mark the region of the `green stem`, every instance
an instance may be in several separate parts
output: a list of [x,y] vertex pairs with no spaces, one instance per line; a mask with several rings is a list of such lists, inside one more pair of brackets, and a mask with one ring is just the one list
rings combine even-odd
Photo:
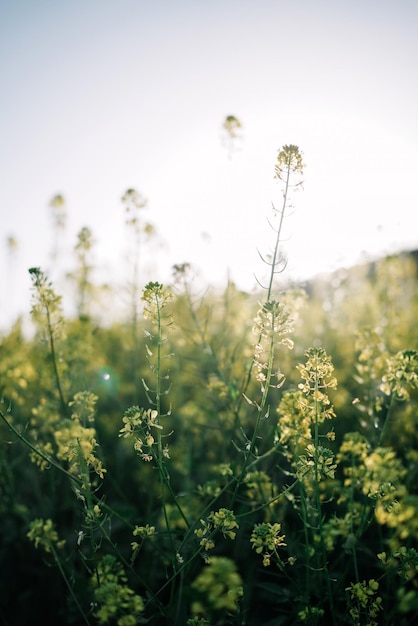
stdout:
[[[157,428],[157,463],[159,471],[163,509],[165,521],[174,556],[176,551],[168,517],[167,511],[165,491],[166,486],[176,506],[187,526],[191,527],[175,495],[172,490],[171,485],[170,478],[165,465],[163,450],[161,429]],[[155,298],[157,310],[157,353],[156,376],[156,407],[158,424],[161,413],[161,397],[162,393],[161,370],[161,347],[163,342],[161,318],[161,308],[158,294]]]
[[[279,252],[279,245],[280,245],[284,219],[285,214],[288,203],[288,196],[291,171],[291,160],[289,159],[286,176],[285,188],[283,194],[283,199],[282,208],[280,212],[280,219],[278,228],[276,232],[276,238],[275,245],[271,267],[268,287],[267,290],[266,302],[269,302],[272,294],[274,277],[276,273],[275,269]],[[243,391],[237,405],[237,416],[239,413],[243,399],[248,389],[250,382],[255,362],[254,357],[250,364],[245,382],[243,387]],[[262,335],[260,332],[258,339],[257,344],[261,343]]]
[[88,530],[88,537],[90,545],[91,555],[94,565],[94,571],[98,586],[100,586],[100,580],[95,556],[94,533],[94,528],[93,524],[94,514],[93,507],[94,509],[90,480],[90,472],[79,441],[77,439],[78,447],[78,460],[80,467],[80,471],[83,490],[83,496],[85,499],[85,505],[87,512],[86,518]]
[[[181,551],[183,545],[186,545],[190,536],[194,529],[194,528],[198,526],[200,518],[205,517],[206,513],[213,508],[215,503],[222,494],[230,487],[233,482],[232,478],[223,488],[219,494],[201,511],[197,519],[187,532],[178,550]],[[182,563],[176,572],[169,578],[165,582],[155,594],[157,596],[172,583],[172,581],[188,567],[202,552],[202,548],[199,547],[187,560]],[[263,509],[292,491],[298,482],[296,480],[294,483],[285,489],[277,496],[259,507],[248,512],[237,515],[237,519],[240,519],[249,515],[252,515],[256,512]]]
[[[48,464],[58,470],[70,479],[71,482],[76,484],[77,487],[83,487],[83,481],[79,478],[64,468],[52,458],[47,456],[42,452],[20,433],[13,424],[9,421],[4,413],[0,409],[0,417],[11,431],[16,435],[19,440],[33,452],[41,458]],[[107,511],[110,514],[116,517],[124,524],[129,527],[133,527],[129,522],[115,510],[110,507],[103,502],[98,497],[93,494],[91,494],[94,501],[100,505],[102,509]]]
[[53,332],[50,315],[49,309],[47,306],[46,310],[47,318],[47,323],[49,339],[50,347],[51,357],[56,384],[59,396],[60,404],[63,417],[68,417],[68,408],[63,395],[60,378],[58,370],[54,339]]
[[[185,283],[185,288],[188,306],[190,315],[195,326],[201,342],[203,353],[210,355],[216,374],[225,385],[228,386],[228,380],[220,365],[219,360],[212,347],[206,339],[205,333],[199,320],[195,309],[193,305],[190,289],[187,283]],[[235,426],[237,426],[239,419],[238,413],[239,409],[238,410],[239,401],[232,403],[228,394],[228,404],[234,415],[235,419]]]
[[287,168],[285,188],[283,195],[283,201],[282,208],[280,212],[280,220],[276,238],[275,246],[271,265],[272,267],[270,274],[270,278],[267,293],[267,301],[269,301],[271,296],[274,277],[276,272],[275,273],[275,268],[277,263],[277,259],[279,252],[279,247],[284,217],[287,206],[287,198],[289,186],[291,169],[291,164],[289,158],[288,168]]
[[[230,508],[232,509],[238,494],[238,491],[246,474],[250,457],[253,455],[256,441],[261,421],[265,415],[269,388],[272,375],[274,359],[274,332],[272,331],[270,339],[268,363],[266,377],[263,383],[263,388],[261,401],[259,406],[257,406],[257,415],[256,422],[250,444],[244,458],[244,462],[231,499]],[[272,328],[274,330],[275,320],[274,311],[272,314]]]
[[[330,578],[328,570],[326,550],[323,531],[322,509],[321,505],[319,485],[318,457],[319,439],[319,419],[320,409],[318,400],[314,399],[315,407],[314,441],[315,449],[315,454],[314,458],[315,466],[315,502],[317,521],[316,519],[317,529],[319,533],[321,552],[321,561],[320,566],[323,570],[325,574],[325,580],[331,613],[332,623],[335,624],[334,605]],[[314,397],[317,398],[319,387],[318,376],[315,376],[315,384]]]
[[[157,357],[156,380],[156,401],[157,419],[159,423],[161,412],[161,346],[162,342],[161,321],[161,313],[160,304],[157,294],[155,297],[158,314],[157,315]],[[162,442],[162,437],[160,429],[158,429],[157,434],[158,456],[161,464],[163,465]]]
[[53,459],[49,457],[42,452],[38,449],[16,429],[16,428],[7,418],[4,413],[0,409],[0,416],[8,427],[18,438],[21,441],[33,452],[39,456],[44,460],[50,465],[54,467],[63,473],[72,481],[76,483],[79,487],[83,485],[83,481],[74,475],[69,472]]
[[[158,602],[147,582],[137,573],[132,564],[126,558],[122,553],[114,542],[104,526],[104,522],[100,520],[99,525],[100,531],[102,535],[113,549],[118,558],[125,566],[143,587],[146,589],[148,597],[154,599],[152,600]],[[158,608],[162,610],[162,606]]]
[[[352,550],[353,562],[354,566],[355,578],[356,583],[360,582],[359,581],[359,576],[357,556],[356,547],[356,543],[355,545],[356,538],[354,530],[354,518],[353,513],[350,517],[350,533],[353,541]],[[350,507],[351,511],[354,511],[354,489],[352,485],[351,489],[350,500]]]
[[381,432],[378,445],[382,446],[384,440],[388,430],[390,423],[391,414],[392,412],[396,397],[394,393],[392,393],[386,415],[385,419]]
[[302,510],[303,530],[304,534],[305,548],[305,584],[306,602],[309,602],[310,590],[310,546],[308,529],[309,525],[308,515],[307,508],[307,501],[306,497],[305,488],[302,482],[300,484],[300,494]]
[[84,622],[89,626],[90,626],[90,622],[87,617],[77,598],[71,585],[66,575],[54,546],[50,543],[50,548],[54,558],[56,564],[73,600],[79,611],[82,617]]

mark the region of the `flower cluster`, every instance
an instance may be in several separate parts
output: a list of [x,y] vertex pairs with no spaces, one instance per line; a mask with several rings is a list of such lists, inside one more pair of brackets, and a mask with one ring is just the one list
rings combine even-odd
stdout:
[[387,349],[381,334],[377,329],[364,328],[356,332],[355,348],[358,353],[356,368],[358,372],[357,381],[361,384],[367,381],[369,383],[379,379],[384,371],[387,357]]
[[306,445],[307,442],[311,440],[311,415],[304,410],[305,402],[302,392],[299,390],[290,390],[284,392],[277,410],[279,417],[277,429],[277,436],[284,449],[287,456],[291,459],[299,454]]
[[[144,318],[149,320],[155,325],[159,326],[161,322],[161,315],[162,311],[174,297],[170,290],[157,282],[149,282],[145,287],[143,291],[142,299],[145,303],[143,312]],[[170,314],[167,318],[167,326],[171,325],[173,322],[172,316]]]
[[[289,336],[293,331],[293,320],[291,316],[290,311],[286,306],[274,300],[268,301],[261,305],[254,320],[253,332],[258,338],[254,351],[254,366],[255,378],[260,384],[263,392],[267,386],[279,388],[283,385],[285,378],[280,369],[273,370],[273,350],[275,345],[282,345],[290,349],[293,349],[293,341]],[[276,379],[274,384],[270,381]]]
[[38,466],[41,471],[47,470],[51,463],[48,461],[52,456],[54,452],[51,442],[44,442],[40,441],[42,442],[37,442],[37,452],[31,450],[30,458],[33,463]]
[[[395,533],[390,542],[394,548],[399,546],[399,542],[410,536],[418,537],[418,524],[417,520],[418,498],[409,494],[405,482],[407,471],[393,449],[386,447],[378,447],[372,451],[369,444],[363,435],[356,433],[347,433],[337,455],[337,460],[341,465],[344,475],[344,487],[350,490],[355,490],[374,501],[374,513],[377,523],[395,529]],[[340,502],[348,497],[343,494]]]
[[333,550],[337,542],[345,538],[344,549],[348,551],[354,547],[356,543],[356,538],[352,531],[353,527],[358,525],[360,521],[360,516],[354,508],[353,511],[347,512],[343,517],[334,515],[327,521],[323,525],[323,534],[325,547],[327,551]]
[[56,294],[50,281],[45,273],[39,268],[29,268],[29,273],[31,277],[34,291],[34,303],[31,312],[36,321],[40,321],[45,315],[48,319],[48,322],[53,326],[55,331],[62,327],[63,320],[61,306],[62,297]]
[[139,537],[140,541],[141,542],[135,541],[131,543],[132,552],[136,553],[141,549],[144,540],[154,538],[156,530],[154,526],[151,526],[147,523],[146,526],[135,526],[133,533],[133,537]]
[[69,402],[69,406],[72,407],[72,419],[77,420],[85,426],[87,423],[94,423],[95,413],[95,408],[98,398],[95,394],[87,391],[83,391],[74,395],[73,401]]
[[215,546],[214,540],[212,538],[213,529],[213,525],[205,520],[200,518],[200,522],[202,527],[193,531],[200,540],[200,545],[204,551],[208,551],[214,548]]
[[261,305],[254,320],[253,333],[263,339],[269,340],[273,339],[275,343],[286,346],[291,349],[295,343],[288,336],[293,333],[294,328],[293,319],[291,316],[289,308],[275,300],[270,300]]
[[362,619],[366,619],[367,626],[378,626],[376,619],[379,613],[382,609],[382,598],[376,594],[379,588],[379,583],[373,579],[352,584],[345,590],[349,591],[351,600],[349,612],[355,624],[363,623]]
[[362,483],[362,489],[364,494],[373,499],[386,499],[388,496],[392,501],[395,493],[398,496],[406,494],[406,488],[403,482],[406,474],[406,470],[392,449],[379,447],[369,455],[368,455],[364,461],[365,470]]
[[94,614],[97,619],[99,624],[115,624],[118,626],[135,626],[138,622],[138,618],[144,609],[144,603],[141,597],[135,593],[127,584],[128,580],[123,568],[112,555],[106,555],[98,562],[97,571],[91,578],[91,584],[94,590],[94,595],[97,606]]
[[[293,144],[284,145],[278,153],[277,160],[275,167],[275,178],[285,181],[290,171],[303,177],[303,171],[305,166],[303,162],[303,157],[299,147]],[[301,186],[302,180],[295,185],[295,187]]]
[[410,389],[418,389],[418,352],[413,350],[407,350],[399,352],[387,360],[387,370],[385,374],[382,378],[381,390],[387,395],[393,395],[400,400],[409,400],[410,396]]
[[[294,453],[293,464],[296,468],[296,474],[299,480],[303,480],[310,489],[314,488],[322,478],[333,479],[335,474],[336,465],[333,451],[319,444],[320,437],[330,440],[336,439],[333,430],[324,435],[319,433],[319,424],[336,416],[327,393],[327,389],[335,389],[337,385],[336,379],[333,375],[334,366],[323,348],[311,348],[305,352],[306,362],[297,366],[303,382],[298,385],[298,391],[288,392],[279,408],[279,413],[286,412],[279,421],[279,440],[288,448],[287,455],[291,459]],[[303,444],[308,443],[304,448],[305,453],[301,453]],[[294,414],[294,423],[291,422]]]
[[209,623],[205,618],[197,616],[188,619],[185,626],[205,626],[209,625]]
[[298,617],[301,622],[311,624],[316,624],[320,623],[320,619],[324,617],[324,610],[318,607],[312,606],[308,605],[310,606],[306,606],[298,612]]
[[418,577],[418,551],[413,548],[408,548],[403,546],[396,550],[392,554],[388,556],[386,552],[379,553],[377,556],[385,568],[391,569],[395,569],[398,575],[403,579],[407,581],[411,581],[417,577]]
[[[363,482],[364,475],[365,461],[371,451],[371,447],[365,436],[357,432],[344,433],[343,441],[336,456],[336,461],[343,468],[344,480],[343,485],[345,489],[349,494],[353,489],[361,491]],[[348,497],[346,493],[342,493],[338,502],[344,501]]]
[[225,508],[222,508],[217,511],[210,513],[209,518],[212,521],[214,529],[222,532],[223,536],[231,539],[235,539],[236,535],[235,529],[240,528],[232,511]]
[[[134,437],[134,448],[144,461],[150,462],[153,458],[154,452],[153,447],[155,443],[155,430],[163,430],[163,426],[159,423],[158,416],[158,412],[154,409],[144,409],[137,406],[132,406],[126,410],[122,419],[124,425],[119,432],[119,436],[125,438]],[[163,447],[163,456],[169,458],[168,446]]]
[[81,423],[81,419],[86,423],[91,423],[94,419],[94,406],[98,398],[93,394],[89,392],[82,392],[76,394],[73,401],[69,404],[72,408],[72,414],[71,419],[67,419],[62,422],[54,433],[55,441],[58,447],[57,456],[58,459],[68,461],[69,465],[69,471],[82,478],[85,479],[86,468],[91,469],[103,480],[106,470],[103,466],[102,461],[95,456],[94,452],[98,445],[96,439],[96,430],[92,427],[86,427]]
[[199,599],[195,600],[192,604],[191,610],[194,615],[201,615],[207,619],[220,612],[235,613],[238,608],[238,603],[243,594],[242,580],[234,562],[230,558],[219,556],[211,558],[201,572],[194,581],[191,586],[196,593]]
[[356,432],[349,432],[344,434],[342,442],[337,455],[338,462],[346,461],[348,465],[352,466],[364,462],[370,452],[371,447],[366,437],[359,432],[355,431]]
[[225,508],[222,508],[217,511],[212,511],[208,517],[208,521],[201,519],[200,522],[202,527],[194,531],[196,535],[200,540],[200,546],[206,551],[213,549],[215,545],[213,538],[215,532],[220,531],[225,538],[235,539],[236,535],[236,531],[239,527],[233,512]]
[[391,528],[395,529],[395,533],[388,543],[394,548],[398,547],[400,543],[411,538],[416,542],[418,539],[418,498],[415,496],[406,496],[399,500],[395,499],[394,497],[380,500],[377,504],[375,510],[375,516],[378,523],[383,525],[384,524]]
[[27,536],[34,544],[35,548],[42,547],[47,552],[51,552],[55,548],[61,549],[65,545],[65,540],[59,540],[58,534],[55,528],[54,522],[50,519],[45,520],[40,518],[36,518],[30,523],[30,527]]
[[264,511],[266,521],[270,519],[274,514],[274,509],[279,493],[277,486],[266,472],[259,470],[248,472],[245,478],[246,493],[251,503],[255,508],[260,500],[269,504]]
[[322,446],[315,447],[313,444],[309,444],[306,449],[307,454],[300,456],[296,466],[298,466],[297,475],[300,480],[309,476],[318,480],[322,477],[327,478],[334,478],[337,465],[334,461],[334,455],[331,450]]
[[307,414],[311,416],[311,422],[315,424],[315,421],[322,422],[326,419],[331,419],[335,417],[335,413],[327,393],[327,389],[337,389],[337,380],[333,375],[334,367],[330,358],[323,348],[311,348],[305,352],[306,362],[297,366],[299,372],[303,381],[298,387],[304,395],[306,395],[310,402],[303,402],[303,408]]
[[286,546],[285,540],[285,535],[280,534],[281,530],[281,523],[275,523],[273,524],[264,522],[254,526],[251,536],[250,541],[257,554],[263,554],[263,565],[268,567],[273,553],[280,564],[281,560],[278,555],[277,548]]

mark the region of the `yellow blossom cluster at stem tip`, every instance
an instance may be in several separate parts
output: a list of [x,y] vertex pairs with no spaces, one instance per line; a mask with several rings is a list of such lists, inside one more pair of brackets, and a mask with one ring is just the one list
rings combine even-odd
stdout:
[[263,554],[263,564],[266,568],[270,564],[270,560],[274,553],[278,559],[277,548],[286,546],[285,535],[281,534],[281,524],[264,522],[254,526],[251,536],[250,541],[257,554]]
[[[153,447],[156,442],[156,438],[155,430],[162,430],[163,426],[159,422],[159,417],[158,412],[154,409],[144,409],[137,406],[133,406],[125,411],[123,419],[124,426],[119,430],[119,437],[128,438],[134,437],[134,448],[145,462],[150,462],[154,457],[154,451]],[[168,445],[164,445],[162,449],[162,455],[166,458],[170,458]]]

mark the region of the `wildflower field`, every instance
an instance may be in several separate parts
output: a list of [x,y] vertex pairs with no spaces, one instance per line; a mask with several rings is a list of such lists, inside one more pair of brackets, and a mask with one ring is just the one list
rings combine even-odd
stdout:
[[[406,626],[416,622],[418,607],[418,264],[411,253],[336,272],[329,278],[284,288],[285,264],[280,251],[282,223],[288,209],[291,191],[299,188],[303,173],[302,157],[297,146],[284,146],[278,153],[275,175],[283,186],[283,202],[274,215],[271,252],[265,257],[267,277],[256,294],[239,291],[232,282],[222,291],[196,292],[188,263],[174,266],[171,285],[143,279],[135,263],[131,288],[132,306],[123,320],[107,324],[90,313],[89,245],[85,230],[78,244],[78,316],[63,315],[63,300],[42,268],[31,268],[33,337],[26,336],[19,320],[0,339],[0,623],[5,626],[33,624],[58,625],[276,626],[301,624]],[[135,216],[130,220],[134,233],[139,223]],[[131,189],[126,204],[135,198]]]

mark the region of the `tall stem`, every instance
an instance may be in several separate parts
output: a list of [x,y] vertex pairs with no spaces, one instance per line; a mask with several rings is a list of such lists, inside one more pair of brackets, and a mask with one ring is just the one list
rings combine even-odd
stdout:
[[[275,339],[273,331],[270,338],[268,362],[267,371],[262,394],[262,398],[259,406],[257,406],[257,415],[256,422],[250,444],[246,452],[243,465],[232,496],[230,507],[232,509],[238,494],[239,488],[245,476],[250,458],[253,454],[261,420],[266,414],[267,398],[273,371],[274,353],[274,345]],[[274,328],[275,322],[274,312],[272,312],[272,328]],[[261,336],[260,334],[259,343],[261,340]]]
[[81,615],[83,620],[87,626],[90,626],[91,624],[78,600],[76,595],[73,589],[73,587],[66,574],[61,563],[57,553],[53,545],[50,545],[50,549],[53,555],[56,564],[58,568],[66,586],[71,596]]
[[283,194],[283,201],[282,208],[280,212],[280,218],[276,239],[271,268],[269,283],[267,291],[267,301],[269,301],[271,296],[273,284],[275,273],[275,268],[277,264],[277,260],[279,253],[279,247],[281,239],[281,234],[283,225],[284,217],[287,205],[288,197],[289,184],[291,171],[291,160],[289,156],[287,171],[286,174],[285,188]]
[[[190,524],[172,489],[169,475],[165,464],[161,429],[157,428],[157,452],[154,456],[158,467],[159,472],[164,515],[171,543],[174,551],[174,544],[172,538],[166,506],[165,487],[173,499],[174,503],[186,525],[189,529]],[[161,350],[164,339],[162,333],[162,305],[159,294],[155,292],[154,297],[156,314],[155,319],[157,330],[157,356],[155,370],[156,377],[155,400],[155,405],[157,413],[157,420],[160,421],[162,406],[161,407],[162,385],[162,379],[161,375],[162,367],[162,354]]]
[[[303,169],[302,156],[297,146],[289,145],[283,147],[278,156],[278,161],[276,167],[276,177],[284,182],[283,197],[282,207],[280,211],[280,218],[278,227],[276,233],[276,237],[272,260],[270,264],[270,269],[269,281],[267,287],[266,302],[270,301],[272,296],[274,279],[277,272],[276,268],[278,263],[279,255],[280,243],[282,239],[282,233],[285,214],[289,204],[289,195],[291,175],[303,174]],[[250,382],[255,362],[255,358],[251,360],[243,388],[243,392],[237,404],[237,415],[238,417],[242,404],[243,398],[247,392]],[[262,337],[260,333],[257,343],[260,343]],[[302,183],[300,181],[296,186]]]
[[[54,337],[54,332],[51,317],[51,307],[55,307],[55,311],[59,311],[59,304],[60,298],[56,296],[51,287],[48,283],[46,275],[38,268],[30,268],[29,272],[32,278],[34,286],[37,291],[40,305],[44,311],[46,316],[47,332],[53,371],[55,381],[59,398],[61,412],[64,417],[68,417],[68,408],[64,398],[58,368]],[[54,308],[52,310],[54,313]]]
[[59,397],[61,411],[64,417],[68,417],[68,408],[64,398],[59,374],[58,369],[54,338],[50,314],[49,307],[46,307],[47,324],[51,358],[55,380]]
[[379,446],[382,446],[383,443],[390,424],[390,419],[395,400],[395,393],[392,393],[387,411],[387,412],[383,426],[381,432],[379,440]]
[[321,554],[321,561],[320,566],[323,570],[325,575],[325,580],[331,612],[332,623],[335,625],[333,596],[328,568],[326,550],[324,538],[321,501],[320,497],[319,480],[320,479],[318,466],[319,460],[318,456],[319,442],[319,424],[320,406],[317,397],[319,388],[318,379],[316,375],[314,384],[315,388],[314,396],[315,410],[314,439],[315,453],[314,459],[315,467],[314,479],[315,483],[315,502],[316,516],[315,525],[319,534]]

